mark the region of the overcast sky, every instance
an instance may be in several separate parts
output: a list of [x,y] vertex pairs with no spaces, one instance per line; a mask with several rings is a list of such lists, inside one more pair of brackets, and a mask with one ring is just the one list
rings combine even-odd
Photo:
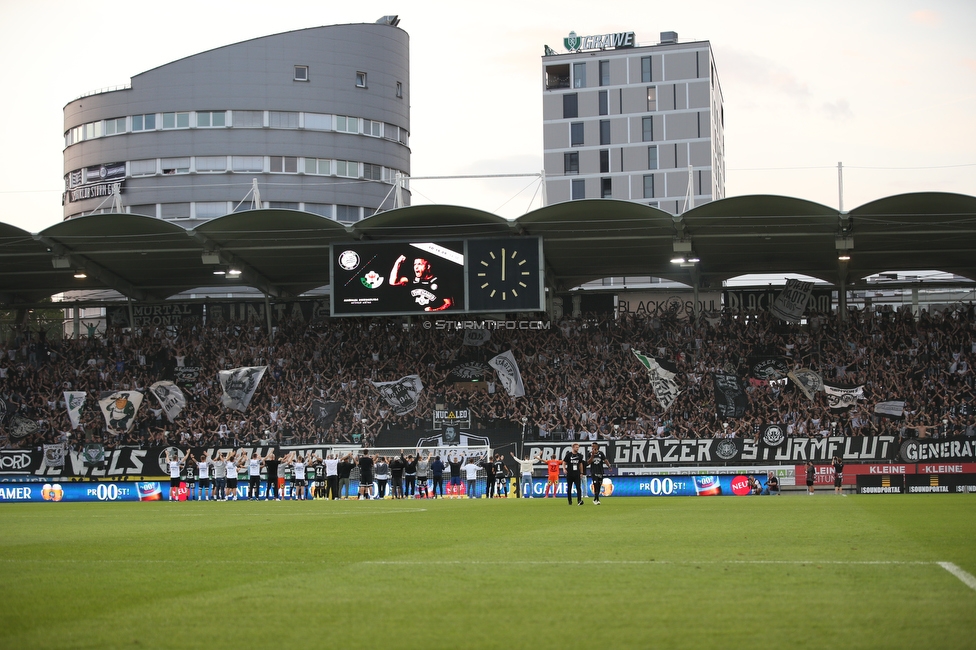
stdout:
[[[463,3],[430,1],[325,3],[294,0],[225,3],[176,0],[109,5],[45,0],[0,0],[0,143],[0,221],[35,232],[61,221],[63,106],[91,90],[124,84],[140,72],[202,51],[264,35],[320,25],[373,21],[396,12],[410,37],[412,175],[431,176],[537,173],[542,169],[541,57],[545,43],[561,52],[565,35],[634,31],[639,44],[656,44],[662,31],[677,31],[680,40],[710,40],[725,100],[727,195],[783,194],[838,207],[838,162],[844,163],[844,208],[849,210],[872,200],[904,192],[937,191],[976,194],[976,2],[969,0],[927,2],[850,0],[743,2],[713,1],[649,3],[645,0]],[[418,180],[412,183],[413,203],[463,204],[512,218],[541,205],[536,179]]]

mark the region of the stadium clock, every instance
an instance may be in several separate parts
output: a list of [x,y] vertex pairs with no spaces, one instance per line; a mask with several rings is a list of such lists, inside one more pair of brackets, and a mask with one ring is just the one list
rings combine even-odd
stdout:
[[490,240],[469,240],[467,254],[469,311],[504,311],[509,312],[542,310],[542,274],[540,268],[540,240],[536,238],[507,238]]

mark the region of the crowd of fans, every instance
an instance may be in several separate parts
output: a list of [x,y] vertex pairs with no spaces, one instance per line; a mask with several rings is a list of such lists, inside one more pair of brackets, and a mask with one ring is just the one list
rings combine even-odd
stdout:
[[[0,394],[7,406],[6,421],[16,414],[38,424],[36,432],[22,437],[6,436],[5,446],[26,448],[65,439],[69,444],[235,446],[258,443],[371,443],[382,429],[428,429],[434,406],[471,410],[474,430],[501,425],[521,427],[527,436],[558,439],[756,437],[764,424],[780,423],[794,436],[904,434],[906,429],[922,436],[973,435],[974,382],[971,362],[976,356],[976,308],[968,306],[914,316],[910,309],[851,310],[843,323],[833,314],[809,314],[804,324],[784,324],[764,312],[710,314],[691,322],[669,313],[644,316],[587,316],[548,323],[529,329],[499,329],[480,345],[464,345],[464,330],[424,327],[423,319],[379,318],[281,322],[270,337],[262,324],[186,324],[178,328],[105,329],[75,340],[52,340],[35,332],[12,332],[0,345]],[[148,391],[132,432],[116,436],[108,433],[97,400],[106,390],[145,390],[156,381],[176,378],[178,367],[200,368],[199,376],[183,389],[189,403],[175,422],[170,422]],[[864,398],[844,413],[831,412],[821,392],[812,401],[793,385],[749,378],[750,362],[757,357],[781,359],[789,369],[810,368],[832,383],[864,387]],[[476,383],[445,381],[451,368],[462,362],[485,362],[505,350],[512,350],[522,375],[525,397],[511,397],[493,374]],[[218,370],[267,365],[268,369],[245,413],[222,407]],[[744,418],[718,418],[711,376],[713,371],[732,372],[745,379],[750,406]],[[633,349],[675,364],[680,395],[664,413]],[[416,410],[397,416],[371,384],[419,374],[424,386]],[[85,391],[87,398],[80,429],[70,427],[63,391]],[[327,429],[313,416],[312,399],[340,404],[337,418]],[[905,420],[884,419],[873,413],[876,402],[905,400]]]

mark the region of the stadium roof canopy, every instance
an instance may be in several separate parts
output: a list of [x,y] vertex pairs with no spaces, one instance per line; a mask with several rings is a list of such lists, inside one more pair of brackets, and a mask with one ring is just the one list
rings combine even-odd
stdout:
[[[546,281],[555,290],[563,292],[590,280],[618,276],[653,276],[704,287],[719,287],[725,279],[751,273],[795,273],[815,277],[837,286],[857,287],[865,277],[880,272],[938,270],[976,280],[976,196],[942,193],[912,193],[883,198],[844,213],[823,205],[790,197],[762,195],[729,198],[711,202],[676,216],[636,203],[603,199],[566,202],[546,207],[510,220],[476,209],[443,205],[413,206],[380,213],[348,226],[310,213],[272,209],[245,211],[214,219],[189,230],[176,223],[132,214],[99,214],[70,219],[33,234],[0,221],[0,304],[8,308],[33,304],[60,292],[113,289],[138,302],[155,302],[192,289],[215,286],[214,269],[238,268],[240,279],[217,282],[255,288],[274,298],[295,297],[329,283],[329,244],[365,240],[420,240],[510,236],[541,236],[544,242]],[[849,251],[849,261],[838,260],[841,251]],[[677,256],[700,261],[671,262]],[[84,270],[88,277],[75,279],[77,270]]]

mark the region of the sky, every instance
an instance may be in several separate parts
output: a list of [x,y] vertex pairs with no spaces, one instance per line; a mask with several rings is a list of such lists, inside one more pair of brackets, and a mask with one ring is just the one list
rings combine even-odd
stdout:
[[[327,3],[298,0],[214,2],[174,0],[108,6],[49,0],[0,0],[0,143],[0,221],[35,233],[62,220],[64,106],[85,92],[126,84],[133,75],[186,56],[255,37],[314,26],[372,21],[396,13],[410,36],[412,176],[427,177],[538,174],[542,169],[542,56],[545,44],[563,52],[562,40],[571,30],[581,35],[633,30],[640,45],[657,44],[661,31],[677,31],[680,40],[710,40],[725,101],[726,196],[779,193],[849,210],[879,198],[907,192],[932,191],[976,194],[976,4],[970,0],[919,1],[885,0],[647,2],[643,0],[463,3],[438,1]],[[542,206],[538,177],[414,180],[412,204],[436,203],[469,206],[512,218]],[[843,163],[843,206],[838,191],[838,163]]]

